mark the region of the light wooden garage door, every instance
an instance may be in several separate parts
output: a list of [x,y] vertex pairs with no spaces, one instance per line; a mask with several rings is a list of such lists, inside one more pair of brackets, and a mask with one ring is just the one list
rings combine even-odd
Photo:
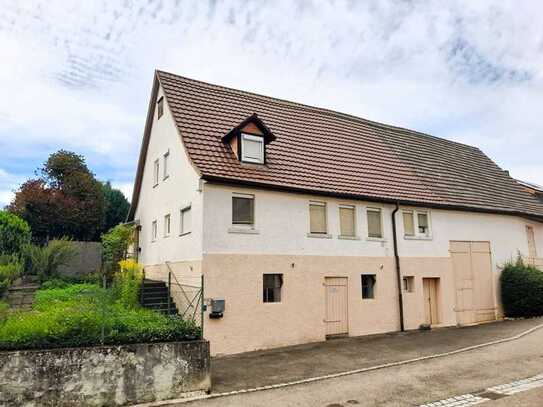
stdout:
[[494,289],[494,278],[492,270],[492,266],[490,246],[490,242],[472,242],[450,241],[450,251],[452,259],[455,280],[456,298],[456,306],[457,320],[460,325],[464,325],[494,320],[496,319],[496,311]]
[[326,313],[325,317],[326,331],[326,335],[333,335],[348,334],[348,281],[346,277],[325,277],[325,293]]

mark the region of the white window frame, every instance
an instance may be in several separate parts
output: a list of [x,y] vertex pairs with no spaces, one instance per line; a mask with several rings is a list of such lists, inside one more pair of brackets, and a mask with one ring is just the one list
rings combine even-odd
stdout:
[[159,182],[160,170],[160,163],[159,159],[157,159],[154,161],[153,174],[153,187],[157,186]]
[[170,236],[171,232],[171,214],[166,214],[164,217],[164,237],[166,237]]
[[[431,240],[433,236],[433,230],[431,218],[431,214],[430,210],[406,209],[402,211],[402,228],[404,228],[403,217],[403,213],[411,213],[413,217],[414,235],[405,235],[405,229],[403,230],[404,234],[404,239],[409,240]],[[419,233],[419,226],[418,215],[420,214],[424,214],[427,216],[428,226],[428,233]]]
[[[260,136],[257,136],[245,133],[241,133],[241,159],[243,162],[247,162],[260,164],[264,164],[265,158],[265,154],[264,137]],[[253,141],[260,143],[260,152],[261,158],[248,157],[245,152],[245,140]]]
[[[371,207],[366,207],[366,239],[372,241],[385,241],[384,223],[383,208],[381,207],[373,206]],[[369,236],[368,212],[377,212],[380,214],[381,236],[382,237],[375,237]]]
[[151,242],[153,242],[157,241],[158,235],[158,224],[157,220],[153,220],[155,221],[152,221],[151,232]]
[[[183,236],[188,234],[191,233],[192,229],[192,217],[191,206],[189,203],[189,205],[182,207],[179,212],[180,214],[180,236]],[[185,213],[190,211],[190,224],[186,228],[185,221]]]
[[[259,234],[259,232],[256,228],[257,224],[257,200],[255,194],[240,193],[234,192],[230,198],[230,226],[227,233],[252,234]],[[245,198],[253,200],[253,223],[234,223],[233,212],[233,198]]]
[[169,176],[168,161],[169,163],[170,152],[168,149],[165,154],[164,152],[163,159],[163,180],[165,180],[170,177]]

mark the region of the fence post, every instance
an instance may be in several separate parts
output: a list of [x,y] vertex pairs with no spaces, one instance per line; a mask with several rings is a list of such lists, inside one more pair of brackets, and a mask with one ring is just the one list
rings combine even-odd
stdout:
[[168,315],[171,315],[171,271],[169,271],[168,276],[168,296],[167,311]]
[[202,272],[201,279],[201,288],[200,292],[201,298],[200,296],[201,310],[201,339],[204,339],[204,277]]

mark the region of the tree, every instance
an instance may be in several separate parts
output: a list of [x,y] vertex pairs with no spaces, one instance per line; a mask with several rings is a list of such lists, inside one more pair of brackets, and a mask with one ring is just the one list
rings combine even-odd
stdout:
[[15,255],[20,254],[23,247],[30,242],[31,236],[31,231],[27,222],[15,215],[5,211],[0,211],[0,255]]
[[124,195],[120,190],[112,188],[111,184],[109,181],[102,184],[102,190],[104,198],[104,217],[103,232],[109,232],[112,228],[125,221],[130,207],[130,204]]
[[104,200],[101,183],[95,179],[94,175],[88,168],[83,157],[72,152],[62,150],[50,155],[45,165],[37,172],[38,177],[25,182],[16,193],[15,198],[9,206],[8,210],[26,220],[32,229],[34,239],[40,242],[55,238],[68,237],[78,240],[97,240],[101,233],[104,217]]

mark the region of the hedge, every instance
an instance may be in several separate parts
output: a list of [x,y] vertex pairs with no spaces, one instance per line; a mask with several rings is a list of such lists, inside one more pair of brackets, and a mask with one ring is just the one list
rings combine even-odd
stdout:
[[525,265],[520,257],[517,261],[507,263],[504,267],[501,274],[501,296],[505,314],[508,317],[526,317],[543,316],[543,272],[533,266]]

